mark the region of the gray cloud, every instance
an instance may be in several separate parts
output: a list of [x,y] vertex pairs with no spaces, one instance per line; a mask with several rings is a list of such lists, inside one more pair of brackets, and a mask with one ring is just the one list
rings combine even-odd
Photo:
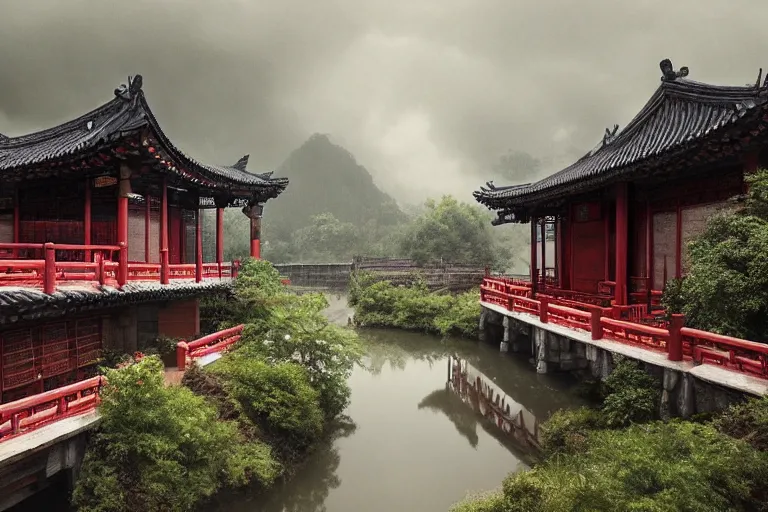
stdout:
[[676,66],[689,65],[692,79],[731,84],[754,82],[759,66],[768,64],[768,39],[763,36],[763,23],[768,17],[768,3],[757,0],[516,0],[217,0],[133,0],[0,0],[0,133],[19,134],[67,120],[109,99],[112,90],[130,74],[143,73],[148,98],[169,135],[191,154],[216,163],[233,162],[243,154],[251,152],[253,165],[274,167],[312,132],[325,132],[356,155],[383,187],[406,202],[445,192],[467,197],[494,160],[509,148],[525,150],[546,160],[550,172],[594,146],[607,125],[627,123],[658,85],[658,61],[668,56]]

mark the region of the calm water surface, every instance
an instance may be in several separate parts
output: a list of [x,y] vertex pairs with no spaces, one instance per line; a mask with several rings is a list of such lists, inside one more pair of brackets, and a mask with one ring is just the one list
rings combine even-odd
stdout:
[[[312,455],[292,479],[265,495],[250,495],[246,492],[223,497],[208,511],[321,512],[389,512],[393,511],[444,512],[466,495],[496,488],[508,473],[527,468],[535,452],[524,440],[535,435],[537,423],[559,408],[571,407],[581,402],[572,394],[573,381],[537,375],[527,360],[498,353],[498,348],[471,341],[443,341],[436,337],[390,330],[362,331],[367,347],[365,366],[356,368],[349,381],[352,391],[351,403],[346,412],[350,422],[337,436]],[[498,426],[498,415],[472,391],[461,393],[462,386],[448,383],[449,358],[462,364],[472,384],[481,379],[481,388],[492,389],[504,399],[504,409],[515,421],[506,423],[508,432]]]
[[[356,368],[349,380],[352,392],[351,403],[346,412],[347,419],[333,436],[313,453],[292,479],[265,494],[243,491],[221,495],[205,512],[444,512],[467,495],[497,488],[508,473],[526,468],[535,458],[535,451],[527,441],[534,438],[538,422],[545,420],[555,410],[581,404],[571,391],[574,381],[537,374],[526,359],[499,353],[498,347],[467,340],[442,340],[436,337],[391,330],[362,330],[367,352],[363,366]],[[65,509],[66,494],[58,485],[21,505],[17,510],[54,510],[53,504]],[[344,299],[332,297],[328,315],[334,322],[346,323],[349,313]],[[499,394],[499,407],[493,408],[483,397],[493,390],[493,402]],[[449,383],[449,360],[454,366],[454,380]],[[499,428],[501,412],[506,419]],[[475,390],[479,381],[481,394]],[[457,377],[466,374],[465,381]]]

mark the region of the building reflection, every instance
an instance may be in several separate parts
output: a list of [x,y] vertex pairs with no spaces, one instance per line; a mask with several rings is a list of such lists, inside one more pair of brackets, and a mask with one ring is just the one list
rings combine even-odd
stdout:
[[492,380],[464,359],[452,355],[448,360],[448,376],[445,388],[432,392],[421,401],[418,407],[442,411],[454,425],[458,432],[475,448],[478,443],[477,425],[479,425],[492,436],[513,451],[527,459],[536,454],[539,449],[539,421],[531,412],[513,399]]

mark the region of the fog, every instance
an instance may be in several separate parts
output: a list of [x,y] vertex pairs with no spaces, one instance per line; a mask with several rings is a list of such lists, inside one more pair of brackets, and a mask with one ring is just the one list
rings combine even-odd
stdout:
[[328,133],[372,172],[377,183],[401,201],[417,201],[429,195],[452,193],[468,201],[495,160],[508,149],[523,150],[543,160],[545,172],[557,170],[590,149],[613,123],[626,124],[658,86],[660,59],[689,67],[692,80],[742,85],[755,82],[759,66],[768,65],[768,39],[764,34],[768,2],[757,0],[637,0],[632,2],[611,0],[322,0],[165,0],[121,2],[110,0],[0,0],[0,132],[13,136],[68,120],[112,98],[112,90],[131,74],[142,73],[147,98],[169,136],[193,156],[214,163],[231,163],[250,152],[252,170],[273,168],[313,132]]

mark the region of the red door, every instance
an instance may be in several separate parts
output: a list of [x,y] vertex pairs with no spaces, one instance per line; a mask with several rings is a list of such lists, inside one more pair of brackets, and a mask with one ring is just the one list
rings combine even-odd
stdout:
[[572,231],[572,288],[576,291],[588,293],[597,293],[598,282],[604,280],[605,274],[605,228],[603,222],[598,220],[583,222],[575,222],[571,225]]
[[169,264],[180,264],[183,260],[183,249],[184,245],[183,234],[183,225],[181,211],[175,208],[169,208]]

